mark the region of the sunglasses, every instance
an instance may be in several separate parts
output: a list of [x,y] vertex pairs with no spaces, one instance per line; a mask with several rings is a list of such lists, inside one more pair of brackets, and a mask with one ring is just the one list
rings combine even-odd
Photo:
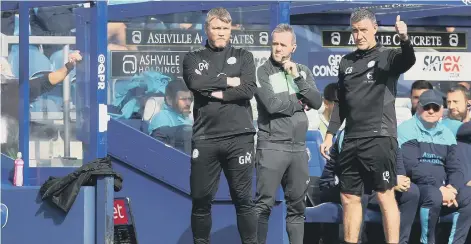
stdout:
[[424,111],[430,111],[428,110],[433,109],[434,112],[438,112],[440,110],[440,106],[436,104],[429,104],[424,106],[423,107]]

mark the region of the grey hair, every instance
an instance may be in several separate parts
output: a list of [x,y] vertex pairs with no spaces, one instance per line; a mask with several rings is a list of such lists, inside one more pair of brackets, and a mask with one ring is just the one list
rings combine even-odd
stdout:
[[207,14],[207,16],[205,22],[205,28],[207,28],[212,20],[216,18],[224,22],[225,23],[232,23],[232,19],[230,14],[227,9],[220,7],[216,8],[214,8],[210,10]]
[[272,39],[274,33],[282,33],[287,32],[291,33],[292,37],[292,43],[295,44],[296,42],[296,36],[294,30],[291,25],[282,23],[282,24],[277,25],[273,31],[272,32]]
[[376,24],[377,23],[375,15],[372,11],[364,8],[359,8],[361,9],[358,9],[353,12],[352,13],[350,19],[350,23],[356,23],[362,20],[367,19],[371,20],[374,23],[372,24]]

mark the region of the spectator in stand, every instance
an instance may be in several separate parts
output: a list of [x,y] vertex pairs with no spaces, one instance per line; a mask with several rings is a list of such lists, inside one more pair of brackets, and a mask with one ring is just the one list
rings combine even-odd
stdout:
[[427,90],[432,89],[433,89],[433,87],[431,83],[427,81],[423,80],[418,80],[414,82],[411,87],[411,95],[410,93],[411,105],[412,105],[411,110],[412,115],[415,115],[419,98],[421,94]]
[[452,224],[452,229],[449,239],[449,244],[461,244],[465,243],[471,223],[471,188],[465,185],[465,176],[463,170],[463,164],[456,155],[457,149],[457,143],[455,137],[451,131],[439,122],[443,114],[443,101],[441,93],[435,90],[429,90],[420,95],[416,115],[411,119],[401,124],[398,129],[399,145],[402,151],[403,159],[407,174],[418,187],[420,192],[420,218],[422,230],[421,235],[421,243],[435,243],[435,229],[440,215],[455,212]]
[[193,97],[191,93],[185,84],[181,79],[177,79],[172,81],[166,86],[165,97],[165,104],[163,104],[163,107],[159,113],[152,118],[149,125],[148,132],[150,135],[155,130],[161,127],[173,127],[183,125],[192,125],[192,122],[189,116],[191,112],[190,108],[193,101]]
[[181,79],[177,79],[169,83],[166,88],[166,93],[165,102],[159,113],[152,118],[149,125],[149,134],[153,137],[177,149],[189,154],[191,150],[192,122],[189,116],[191,112],[190,108],[193,101],[193,96]]
[[442,123],[447,127],[456,135],[457,132],[462,123],[470,121],[471,117],[470,109],[471,107],[471,95],[469,90],[464,86],[460,84],[453,86],[448,90],[446,99],[447,103],[448,111],[448,118],[443,119]]

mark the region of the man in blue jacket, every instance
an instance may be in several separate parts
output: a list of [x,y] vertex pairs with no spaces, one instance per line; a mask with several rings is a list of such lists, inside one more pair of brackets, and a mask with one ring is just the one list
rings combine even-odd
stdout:
[[162,127],[174,127],[183,125],[187,125],[191,126],[192,122],[189,116],[191,112],[190,108],[193,101],[193,96],[189,90],[186,86],[183,80],[177,79],[172,81],[166,86],[165,99],[165,103],[162,108],[161,111],[152,118],[149,125],[148,132],[150,135],[155,130]]
[[449,244],[464,244],[471,224],[471,188],[466,186],[461,162],[456,156],[456,139],[452,132],[439,121],[443,114],[443,101],[442,96],[437,90],[428,90],[420,96],[416,115],[411,119],[401,124],[398,129],[399,144],[402,151],[405,168],[413,183],[418,185],[420,193],[420,219],[422,228],[421,235],[421,243],[435,244],[435,229],[440,215],[454,212],[452,227],[449,239]]
[[[402,154],[400,148],[397,152],[396,171],[397,169],[397,184],[395,188],[396,198],[400,212],[400,235],[399,244],[407,244],[409,241],[410,231],[415,218],[420,196],[418,187],[413,183],[411,183],[410,178],[406,176],[406,173],[402,159]],[[330,154],[330,159],[328,159],[319,182],[319,186],[321,193],[321,202],[333,202],[340,203],[340,189],[337,176],[340,172],[337,164],[338,156],[342,148],[344,133],[343,130],[339,135],[337,140],[331,150]],[[374,193],[370,195],[363,195],[362,200],[362,204],[363,208],[367,207],[371,209],[379,209],[379,205],[376,194]],[[325,232],[338,234],[338,231],[325,230]],[[326,243],[326,240],[322,240]]]

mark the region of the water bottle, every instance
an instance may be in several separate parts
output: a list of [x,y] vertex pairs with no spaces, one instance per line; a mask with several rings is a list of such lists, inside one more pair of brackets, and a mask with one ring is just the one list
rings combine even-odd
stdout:
[[20,152],[17,153],[17,158],[14,162],[14,177],[13,182],[14,186],[23,186],[23,176],[24,162],[22,159],[22,153]]

